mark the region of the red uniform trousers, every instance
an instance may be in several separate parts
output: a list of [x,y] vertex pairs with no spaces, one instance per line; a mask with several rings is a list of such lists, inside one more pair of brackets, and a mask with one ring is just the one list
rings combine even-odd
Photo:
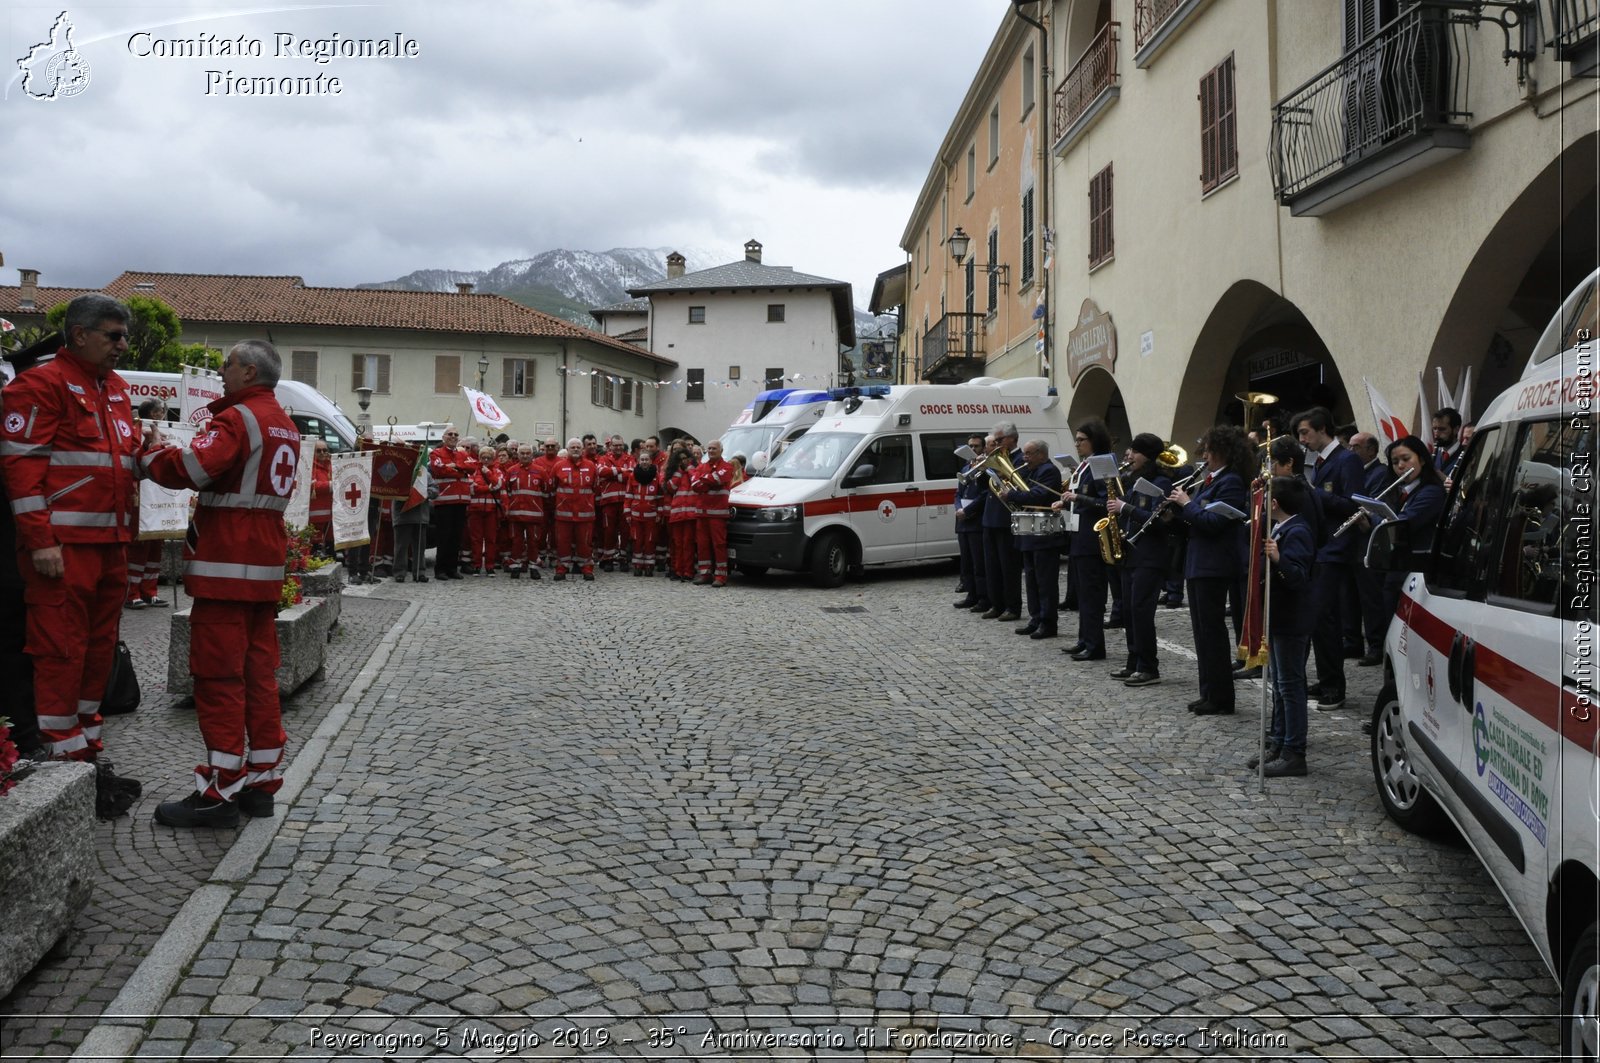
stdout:
[[632,568],[636,571],[653,572],[656,557],[658,521],[654,515],[648,517],[634,518],[629,521],[630,542],[632,558]]
[[326,555],[330,557],[334,554],[331,514],[325,518],[312,514],[311,525],[314,530],[313,547],[321,547]]
[[543,519],[512,517],[502,522],[509,536],[509,567],[513,569],[538,567],[540,554],[545,538],[545,529]]
[[668,571],[669,557],[669,549],[671,537],[668,525],[669,521],[669,506],[664,500],[659,509],[656,519],[657,525],[655,543],[655,562],[657,567],[663,571]]
[[498,551],[499,513],[495,506],[472,504],[469,509],[467,524],[467,541],[470,557],[467,563],[481,571],[488,571],[494,568]]
[[554,523],[555,547],[557,559],[555,572],[563,575],[572,568],[580,567],[583,574],[593,574],[593,538],[595,522],[591,520],[583,521],[566,520],[558,517]]
[[154,598],[157,594],[161,567],[163,542],[159,540],[134,541],[127,548],[126,568],[127,572],[127,601],[146,600]]
[[498,519],[496,542],[496,554],[499,566],[503,569],[509,570],[511,566],[512,544],[512,521],[502,512]]
[[620,554],[619,546],[621,537],[626,534],[626,522],[623,518],[622,500],[618,499],[614,504],[601,502],[596,505],[597,521],[596,533],[598,538],[595,551],[600,562],[615,562]]
[[192,630],[205,632],[207,637],[191,639],[190,658],[198,723],[209,761],[196,767],[196,787],[208,799],[234,800],[244,786],[270,794],[282,787],[281,764],[285,740],[275,673],[280,659],[275,623],[276,603],[196,598],[191,615]]
[[694,523],[696,531],[696,546],[698,554],[697,577],[711,577],[714,582],[726,583],[728,571],[727,530],[727,516],[700,516]]
[[684,580],[694,579],[697,519],[669,522],[671,542],[671,564],[673,574]]
[[127,587],[124,544],[62,543],[63,577],[51,579],[36,573],[30,550],[18,550],[18,565],[23,578],[27,620],[25,652],[32,658],[36,709],[41,740],[53,758],[93,761],[102,749],[100,704],[107,686]]

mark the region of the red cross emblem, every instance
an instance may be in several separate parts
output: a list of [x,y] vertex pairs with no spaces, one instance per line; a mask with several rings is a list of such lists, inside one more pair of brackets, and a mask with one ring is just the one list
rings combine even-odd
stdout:
[[272,474],[275,481],[292,482],[296,473],[297,464],[289,455],[287,448],[279,448],[278,458],[273,467]]
[[356,508],[362,497],[362,493],[358,484],[352,482],[345,493],[344,497],[352,509]]

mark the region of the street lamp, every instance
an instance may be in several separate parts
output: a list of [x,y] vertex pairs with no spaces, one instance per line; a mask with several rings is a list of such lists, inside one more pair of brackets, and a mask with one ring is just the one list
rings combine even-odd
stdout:
[[[954,260],[959,263],[964,263],[971,245],[971,239],[959,225],[947,239],[947,245]],[[999,274],[999,284],[1008,287],[1008,265],[1001,263],[973,263],[976,269],[988,275]]]
[[358,428],[363,438],[371,438],[372,434],[369,410],[374,389],[370,386],[363,385],[356,388],[358,398],[358,402],[361,412],[358,418]]
[[486,375],[490,367],[490,362],[486,355],[481,355],[477,362],[478,374],[478,390],[483,391],[485,382]]

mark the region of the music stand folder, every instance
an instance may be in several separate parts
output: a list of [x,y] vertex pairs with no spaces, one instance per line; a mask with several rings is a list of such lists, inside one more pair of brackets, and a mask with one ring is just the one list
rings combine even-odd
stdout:
[[1215,501],[1205,505],[1203,509],[1207,512],[1217,513],[1225,517],[1242,522],[1249,520],[1245,513],[1225,502]]
[[1351,500],[1357,504],[1368,516],[1374,526],[1398,519],[1395,511],[1386,503],[1374,498],[1357,494],[1351,496]]

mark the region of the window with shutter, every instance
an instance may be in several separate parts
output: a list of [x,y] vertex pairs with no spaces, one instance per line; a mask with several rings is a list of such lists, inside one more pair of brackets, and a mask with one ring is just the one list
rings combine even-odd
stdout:
[[1201,125],[1202,193],[1210,191],[1237,174],[1237,155],[1234,74],[1234,56],[1230,56],[1207,73],[1200,82]]
[[452,394],[459,390],[461,383],[461,359],[459,355],[435,355],[435,371],[434,390],[436,394]]
[[633,407],[634,387],[634,381],[630,378],[624,377],[622,381],[620,392],[620,410],[624,412],[630,411]]
[[1089,227],[1090,235],[1089,264],[1092,269],[1110,259],[1114,253],[1112,165],[1108,165],[1091,179],[1089,194]]
[[352,358],[351,385],[352,392],[364,386],[371,386],[375,395],[389,395],[390,381],[390,354],[353,353]]
[[[999,270],[990,269],[988,273],[988,294],[987,312],[993,314],[998,306],[999,278]],[[998,229],[991,229],[988,235],[987,246],[988,262],[991,266],[999,261],[999,240]]]
[[781,367],[768,367],[765,372],[764,388],[778,388],[783,386],[784,382],[784,369]]
[[532,394],[531,362],[526,359],[509,359],[503,359],[503,395],[510,397],[523,397]]
[[1021,227],[1022,231],[1020,273],[1020,283],[1025,286],[1034,280],[1034,189],[1030,188],[1022,195],[1021,206]]
[[687,369],[686,374],[686,401],[704,401],[704,379],[705,371],[701,369]]
[[352,391],[366,385],[366,378],[365,370],[366,362],[366,356],[361,354],[352,354],[351,387]]
[[388,395],[390,391],[390,355],[386,354],[368,356],[374,361],[376,368],[374,375],[377,381],[373,388],[376,395]]
[[602,405],[601,380],[601,374],[597,371],[591,375],[591,403],[594,405]]
[[318,385],[318,353],[314,351],[296,350],[291,352],[291,379],[295,381],[305,383],[314,388]]

